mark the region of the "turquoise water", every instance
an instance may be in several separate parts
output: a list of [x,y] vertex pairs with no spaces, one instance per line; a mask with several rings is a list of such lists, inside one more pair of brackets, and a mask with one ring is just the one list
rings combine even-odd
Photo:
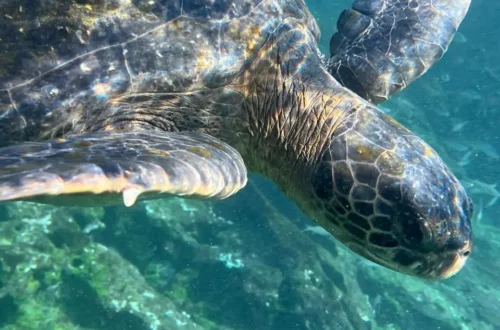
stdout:
[[[475,248],[465,268],[452,278],[438,282],[428,282],[394,272],[369,262],[344,248],[307,218],[270,181],[252,175],[248,186],[234,197],[217,203],[174,199],[138,203],[133,207],[56,207],[25,203],[13,203],[0,205],[0,329],[175,329],[246,330],[425,329],[453,330],[458,329],[500,329],[500,262],[497,255],[500,250],[500,188],[495,187],[500,178],[500,112],[500,65],[497,54],[500,49],[500,2],[473,0],[469,13],[445,57],[422,78],[380,107],[423,138],[436,150],[466,187],[475,204],[474,228]],[[350,5],[350,1],[309,1],[310,9],[317,19],[322,31],[321,48],[326,55],[339,12]]]

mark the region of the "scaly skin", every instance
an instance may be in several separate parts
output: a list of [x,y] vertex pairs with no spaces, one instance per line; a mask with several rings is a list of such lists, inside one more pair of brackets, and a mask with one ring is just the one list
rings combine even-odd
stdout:
[[[91,8],[75,1],[34,1],[29,10],[19,11],[16,0],[5,0],[0,15],[13,18],[5,22],[0,47],[6,65],[0,81],[0,144],[5,157],[0,163],[0,200],[31,198],[36,195],[57,199],[84,193],[122,193],[126,204],[131,206],[141,193],[161,194],[196,191],[195,196],[209,197],[217,190],[224,197],[242,187],[247,180],[240,160],[229,148],[185,132],[204,132],[218,138],[238,150],[250,170],[268,176],[313,219],[358,254],[394,270],[430,279],[448,278],[462,267],[472,248],[472,203],[455,177],[427,144],[368,102],[379,102],[407,85],[441,57],[467,8],[468,1],[436,0],[357,0],[338,25],[342,28],[332,44],[332,57],[326,64],[318,57],[318,27],[302,0],[171,1],[96,1]],[[352,59],[360,58],[377,73],[361,69],[353,81],[351,71],[358,69]],[[421,20],[396,20],[389,24],[388,18],[406,16]],[[407,35],[401,26],[409,24],[418,29]],[[388,66],[385,61],[400,61],[407,66]],[[454,24],[447,24],[442,13],[449,14]],[[384,57],[369,57],[385,50]],[[428,23],[439,28],[424,30]],[[199,169],[189,165],[199,160]],[[226,165],[222,178],[220,162]],[[224,151],[226,158],[215,156]]]
[[443,56],[452,40],[469,7],[470,0],[441,0],[437,1],[419,0],[356,0],[352,8],[344,11],[339,18],[337,25],[338,31],[332,38],[330,44],[331,57],[328,64],[328,70],[343,85],[369,101],[376,104],[385,101],[392,95],[403,89],[423,74]]
[[[179,0],[161,1],[98,0],[87,6],[79,1],[34,0],[22,11],[18,0],[4,0],[0,9],[0,17],[12,17],[2,22],[0,53],[4,54],[0,59],[0,97],[0,146],[23,141],[36,141],[105,127],[131,130],[145,123],[163,130],[192,130],[212,123],[197,121],[210,120],[205,114],[184,114],[178,99],[196,92],[202,98],[204,110],[211,107],[206,101],[215,101],[221,89],[235,79],[255,57],[267,39],[271,37],[284,20],[297,19],[319,36],[319,29],[302,0],[241,0],[219,1],[204,0],[191,3]],[[160,111],[169,106],[175,109],[175,115]]]
[[242,108],[245,112],[247,133],[238,135],[243,140],[240,151],[250,169],[265,174],[274,181],[313,219],[353,250],[371,260],[398,271],[430,279],[446,278],[456,273],[464,264],[472,248],[471,229],[472,204],[461,185],[439,157],[426,143],[369,103],[336,82],[321,65],[314,39],[305,27],[297,24],[284,29],[279,38],[263,49],[254,63],[236,83],[234,89],[246,95]]

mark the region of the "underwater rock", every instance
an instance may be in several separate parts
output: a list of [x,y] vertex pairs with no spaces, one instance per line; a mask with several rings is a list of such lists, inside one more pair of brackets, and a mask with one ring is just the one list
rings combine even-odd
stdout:
[[146,281],[136,267],[124,259],[116,252],[94,241],[74,219],[75,217],[86,218],[84,222],[101,221],[95,217],[104,216],[102,210],[94,209],[56,208],[25,203],[18,203],[9,207],[9,212],[15,219],[0,222],[0,299],[2,306],[0,316],[0,326],[28,329],[171,329],[182,326],[183,329],[199,329],[198,325],[190,319],[189,315],[178,309],[175,304],[166,297],[159,295]]
[[[398,329],[419,330],[431,323],[441,329],[494,329],[499,326],[495,317],[499,307],[496,279],[500,266],[490,264],[500,246],[495,237],[500,237],[496,227],[477,232],[476,251],[468,266],[456,276],[444,282],[427,282],[391,271],[357,256],[330,237],[306,230],[313,223],[305,217],[267,182],[253,180],[245,191],[226,201],[213,203],[176,199],[161,200],[139,203],[132,208],[118,207],[91,208],[57,207],[26,203],[6,204],[0,229],[0,329],[140,329],[275,330]],[[248,206],[247,200],[254,200],[255,207]]]

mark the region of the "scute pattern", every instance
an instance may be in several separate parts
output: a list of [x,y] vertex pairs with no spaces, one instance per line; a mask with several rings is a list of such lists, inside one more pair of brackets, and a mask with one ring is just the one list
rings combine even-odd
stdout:
[[357,185],[352,189],[351,194],[351,196],[353,200],[367,201],[371,201],[375,199],[376,195],[376,194],[375,190],[367,185]]
[[[333,56],[327,68],[318,48],[319,29],[302,0],[94,0],[88,3],[78,0],[34,0],[25,11],[17,7],[18,0],[3,0],[0,15],[8,19],[1,22],[0,65],[0,200],[24,199],[57,202],[69,197],[115,198],[121,194],[126,205],[132,205],[138,197],[153,198],[164,195],[224,198],[239,190],[246,181],[246,168],[271,178],[311,217],[355,251],[369,259],[399,270],[405,255],[426,265],[409,266],[402,271],[430,277],[447,276],[466,259],[454,257],[471,247],[470,228],[471,205],[462,187],[436,154],[417,137],[356,94],[368,87],[367,100],[379,101],[413,79],[444,50],[438,47],[450,42],[450,25],[457,26],[468,2],[444,0],[396,0],[358,1],[339,18],[339,31],[332,43]],[[414,43],[408,32],[413,29],[424,42]],[[362,72],[352,80],[351,67]],[[447,21],[441,13],[453,15]],[[422,56],[431,62],[420,63]]]
[[59,134],[62,128],[66,132],[87,127],[74,125],[88,117],[109,116],[107,111],[122,98],[133,100],[138,97],[153,99],[159,94],[172,93],[186,93],[217,88],[227,85],[253,61],[265,43],[287,19],[300,19],[313,35],[319,36],[318,27],[302,1],[298,0],[218,0],[212,1],[160,0],[153,1],[99,0],[86,4],[76,0],[60,1],[33,0],[28,8],[19,8],[18,0],[5,0],[0,9],[0,16],[12,18],[0,22],[0,53],[7,54],[0,59],[0,93],[10,93],[9,103],[1,103],[0,113],[15,109],[10,115],[16,124],[0,123],[0,146],[22,140],[39,140]]
[[131,0],[134,5],[146,14],[152,13],[158,17],[168,21],[180,16],[192,17],[193,18],[217,20],[228,20],[241,17],[249,14],[256,5],[263,1],[259,0],[249,0],[245,1],[231,0],[219,0],[215,1],[207,0],[185,0],[181,1],[161,0]]
[[[465,226],[471,226],[468,221],[469,207],[463,208],[467,198],[457,179],[451,174],[434,151],[420,139],[382,112],[366,103],[365,108],[354,113],[346,122],[350,123],[350,128],[339,127],[340,135],[334,134],[331,143],[316,168],[312,178],[333,176],[332,188],[322,186],[324,193],[321,199],[325,206],[325,211],[335,216],[336,220],[332,225],[340,228],[339,232],[345,232],[349,237],[345,239],[351,248],[356,249],[355,241],[360,246],[372,245],[371,250],[382,255],[391,255],[395,258],[402,258],[408,254],[387,251],[420,251],[424,254],[433,250],[438,241],[448,242],[446,246],[458,246],[465,243],[460,239],[448,239],[445,231],[458,232]],[[421,219],[429,221],[436,230],[430,235]],[[345,141],[349,141],[347,154],[340,147]],[[433,236],[434,243],[428,245],[429,235]],[[412,256],[413,262],[417,258]],[[330,194],[330,199],[325,198]]]

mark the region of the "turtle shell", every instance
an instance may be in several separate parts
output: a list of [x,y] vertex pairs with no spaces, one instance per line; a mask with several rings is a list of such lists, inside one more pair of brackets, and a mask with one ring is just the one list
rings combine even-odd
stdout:
[[224,86],[234,80],[268,43],[272,43],[273,32],[289,22],[300,20],[318,38],[320,32],[302,0],[167,0],[35,0],[28,2],[16,0],[2,0],[0,7],[0,91],[0,146],[26,140],[40,140],[70,130],[74,123],[91,116],[98,116],[101,112],[94,109],[104,109],[124,96],[137,98],[168,93],[185,93]]

